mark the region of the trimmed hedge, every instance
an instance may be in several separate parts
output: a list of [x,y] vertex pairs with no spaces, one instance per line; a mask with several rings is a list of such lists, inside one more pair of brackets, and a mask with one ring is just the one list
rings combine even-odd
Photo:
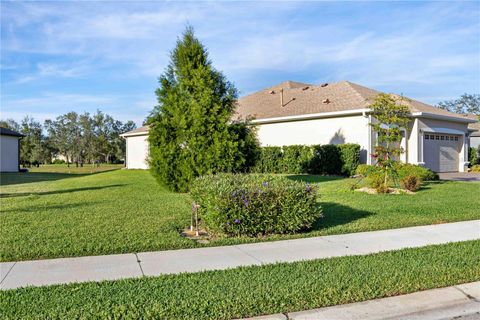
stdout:
[[196,178],[190,190],[191,195],[195,202],[200,205],[198,213],[201,220],[209,231],[215,234],[258,236],[259,235],[291,233],[308,228],[322,215],[320,207],[317,203],[317,190],[315,186],[277,176],[249,174],[225,174],[211,175]]
[[334,145],[330,144],[328,145],[315,145],[311,146],[299,145],[295,145],[279,147],[262,147],[259,158],[255,166],[252,171],[259,173],[273,173],[296,174],[304,173],[317,174],[344,175],[349,176],[354,174],[360,160],[360,146],[357,144],[352,144]]

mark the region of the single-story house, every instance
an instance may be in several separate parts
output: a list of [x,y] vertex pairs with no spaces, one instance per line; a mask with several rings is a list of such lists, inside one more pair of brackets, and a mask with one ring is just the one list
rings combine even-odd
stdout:
[[149,147],[148,142],[148,126],[143,126],[133,130],[120,135],[126,140],[126,148],[125,167],[128,169],[148,169],[148,164],[147,160]]
[[469,146],[472,147],[476,148],[480,148],[480,121],[478,121],[479,117],[479,116],[471,114],[469,114],[468,117],[469,118],[477,121],[473,123],[470,123],[468,127],[470,133],[469,134]]
[[12,130],[6,128],[0,127],[0,172],[18,172],[20,168],[20,140],[24,135]]
[[[379,91],[346,81],[328,84],[314,85],[291,81],[287,81],[240,98],[234,120],[250,118],[253,125],[257,126],[258,138],[262,146],[269,146],[358,143],[361,147],[361,163],[372,164],[371,155],[376,144],[376,134],[370,125],[375,120],[370,113],[369,106]],[[405,151],[401,156],[401,161],[425,166],[437,172],[464,172],[468,163],[468,125],[476,121],[462,115],[452,113],[412,99],[405,98],[401,100],[410,108],[412,120],[406,129],[401,144]],[[146,138],[148,128],[143,127],[122,135],[127,139],[127,159],[133,152],[135,159],[130,162],[138,168],[138,162],[145,163],[148,150],[148,142]],[[401,96],[391,95],[400,101]],[[133,168],[130,164],[127,160],[127,168]]]

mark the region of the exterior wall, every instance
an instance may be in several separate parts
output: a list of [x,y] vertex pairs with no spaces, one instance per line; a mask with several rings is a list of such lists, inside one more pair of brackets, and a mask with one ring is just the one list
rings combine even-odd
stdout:
[[459,155],[459,171],[462,172],[466,171],[466,167],[468,163],[468,139],[465,137],[468,132],[468,124],[466,123],[453,122],[449,121],[437,120],[421,118],[417,119],[418,125],[418,154],[418,162],[423,164],[423,140],[424,136],[423,132],[428,132],[451,133],[450,130],[458,131],[459,133],[463,133],[461,142],[462,146]]
[[361,162],[366,164],[367,158],[367,150],[369,150],[369,136],[370,128],[368,118],[361,115],[357,116],[330,118],[314,119],[286,122],[282,122],[257,125],[259,142],[263,146],[278,146],[302,144],[304,145],[356,143],[360,145],[362,150],[361,155]]
[[0,135],[0,172],[19,172],[19,153],[18,155],[19,149],[19,138],[17,137],[2,135]]
[[148,169],[148,164],[147,162],[149,145],[148,147],[148,135],[141,135],[135,136],[126,137],[126,169]]
[[474,137],[470,137],[470,147],[479,148],[480,146],[480,136],[476,136]]

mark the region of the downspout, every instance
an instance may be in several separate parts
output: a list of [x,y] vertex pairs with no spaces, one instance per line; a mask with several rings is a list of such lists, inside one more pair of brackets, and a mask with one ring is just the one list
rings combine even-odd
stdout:
[[18,162],[18,172],[20,172],[20,168],[21,170],[20,165],[20,141],[22,138],[23,137],[19,137],[17,141],[18,160],[17,164]]

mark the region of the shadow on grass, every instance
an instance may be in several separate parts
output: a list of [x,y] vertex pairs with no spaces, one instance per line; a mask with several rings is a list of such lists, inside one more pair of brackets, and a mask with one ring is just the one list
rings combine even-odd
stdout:
[[323,202],[319,204],[321,205],[324,216],[316,221],[312,226],[310,231],[314,231],[323,230],[341,225],[349,224],[354,221],[362,219],[374,214],[374,213],[366,211],[360,210],[354,208],[331,202]]
[[30,192],[8,193],[0,193],[0,198],[4,198],[17,197],[34,195],[37,196],[47,195],[60,194],[70,193],[84,191],[100,190],[108,188],[125,186],[125,184],[114,184],[116,185],[112,185],[93,187],[85,187],[81,188],[65,189],[57,190],[41,192]]
[[[44,211],[48,211],[49,213],[53,210],[62,210],[62,214],[66,210],[73,209],[77,209],[85,207],[94,206],[99,204],[103,202],[97,201],[93,201],[95,202],[89,201],[91,202],[81,202],[53,205],[55,204],[50,204],[44,207],[39,207],[38,205],[23,207],[8,209],[4,209],[0,210],[1,213],[10,213],[14,212],[19,213],[36,213]],[[76,214],[81,211],[75,211]]]
[[331,176],[315,175],[311,175],[305,174],[303,175],[291,175],[285,176],[289,179],[297,181],[301,181],[311,183],[318,183],[331,181],[345,179],[345,177],[341,176]]
[[80,177],[89,175],[93,175],[119,169],[111,169],[113,170],[108,170],[91,173],[67,173],[45,172],[30,172],[8,173],[1,173],[0,180],[0,186],[5,186],[10,185],[30,183],[39,182],[50,181],[54,181],[64,179]]

